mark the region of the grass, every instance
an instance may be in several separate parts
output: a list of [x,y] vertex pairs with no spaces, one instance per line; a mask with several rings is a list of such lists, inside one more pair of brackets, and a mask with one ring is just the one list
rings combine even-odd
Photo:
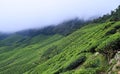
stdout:
[[[11,42],[12,38],[13,40],[11,44],[13,46],[5,45],[1,47],[0,48],[0,74],[49,74],[75,74],[96,74],[102,72],[106,73],[107,70],[109,66],[108,63],[108,59],[107,61],[105,54],[104,56],[104,52],[111,50],[118,50],[113,48],[117,45],[116,42],[120,41],[120,30],[119,25],[120,27],[120,22],[112,23],[114,22],[106,22],[108,23],[98,24],[92,24],[85,26],[71,34],[65,37],[64,37],[60,35],[54,35],[46,36],[42,35],[36,36],[32,38],[26,38],[25,40],[21,40],[24,38],[20,36],[19,40],[16,40],[16,36],[8,38],[0,42],[2,45],[2,42]],[[111,47],[111,49],[107,49],[110,47]]]

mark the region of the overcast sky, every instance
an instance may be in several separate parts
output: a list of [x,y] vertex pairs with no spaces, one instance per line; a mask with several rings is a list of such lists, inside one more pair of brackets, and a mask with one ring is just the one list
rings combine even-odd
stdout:
[[92,17],[105,14],[110,12],[110,11],[115,9],[120,4],[120,0],[0,0],[0,31],[5,32],[12,32],[21,30],[31,28],[36,28],[41,27],[52,24],[56,24],[62,22],[64,20],[70,19],[76,17],[87,19],[91,17]]

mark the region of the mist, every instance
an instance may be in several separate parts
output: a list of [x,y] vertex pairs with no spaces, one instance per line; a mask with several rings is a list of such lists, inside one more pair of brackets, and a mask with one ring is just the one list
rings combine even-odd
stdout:
[[120,2],[120,0],[1,0],[0,3],[0,32],[14,32],[27,29],[38,28],[44,27],[52,24],[56,24],[55,25],[65,20],[74,18],[76,17],[87,20],[88,19],[90,19],[92,17],[101,16],[105,14],[110,13],[110,11],[116,9]]

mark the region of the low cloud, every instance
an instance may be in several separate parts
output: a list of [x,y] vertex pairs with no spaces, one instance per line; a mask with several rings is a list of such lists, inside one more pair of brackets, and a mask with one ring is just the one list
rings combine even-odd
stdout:
[[1,0],[0,3],[0,31],[7,32],[13,32],[25,29],[34,28],[43,27],[52,24],[56,24],[62,22],[64,20],[70,19],[75,17],[84,18],[82,19],[87,19],[91,17],[98,16],[103,16],[101,15],[111,12],[109,11],[116,9],[120,2],[120,0]]

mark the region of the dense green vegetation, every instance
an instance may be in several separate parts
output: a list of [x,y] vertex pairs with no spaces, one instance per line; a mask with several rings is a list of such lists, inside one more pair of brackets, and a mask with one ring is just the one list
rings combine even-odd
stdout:
[[[116,17],[120,14],[119,11],[120,9],[117,9],[115,13],[114,14],[108,15],[113,17],[106,18],[109,20],[105,20],[104,23],[96,21],[98,22],[96,23],[92,23],[88,25],[82,27],[80,26],[86,23],[77,19],[68,21],[57,26],[51,26],[38,30],[28,30],[15,33],[11,34],[0,34],[0,74],[107,74],[111,69],[117,61],[115,60],[110,64],[109,62],[114,58],[116,54],[120,49],[120,23],[119,19],[117,20],[111,20],[114,18],[118,18]],[[120,70],[118,65],[117,67],[118,70],[114,71],[112,71],[113,74],[118,72]],[[117,14],[116,16],[113,15]]]
[[[108,62],[110,58],[111,58],[112,58],[113,54],[108,52],[109,51],[113,51],[119,49],[119,45],[115,42],[119,42],[120,38],[120,22],[112,23],[114,22],[106,22],[108,23],[98,24],[93,24],[83,27],[75,32],[66,37],[65,37],[61,35],[50,35],[48,36],[44,35],[40,35],[30,38],[28,37],[26,38],[20,35],[13,35],[1,41],[0,41],[2,46],[0,48],[0,74],[23,74],[21,73],[30,74],[57,74],[61,73],[65,74],[69,74],[73,73],[78,74],[95,74],[98,72],[104,72],[106,73],[109,66]],[[112,55],[110,56],[104,56],[108,54]],[[111,46],[111,49],[109,49],[109,46]],[[115,45],[117,45],[116,48],[115,49]],[[105,59],[108,58],[109,58],[109,59]],[[114,29],[114,33],[113,31]]]

